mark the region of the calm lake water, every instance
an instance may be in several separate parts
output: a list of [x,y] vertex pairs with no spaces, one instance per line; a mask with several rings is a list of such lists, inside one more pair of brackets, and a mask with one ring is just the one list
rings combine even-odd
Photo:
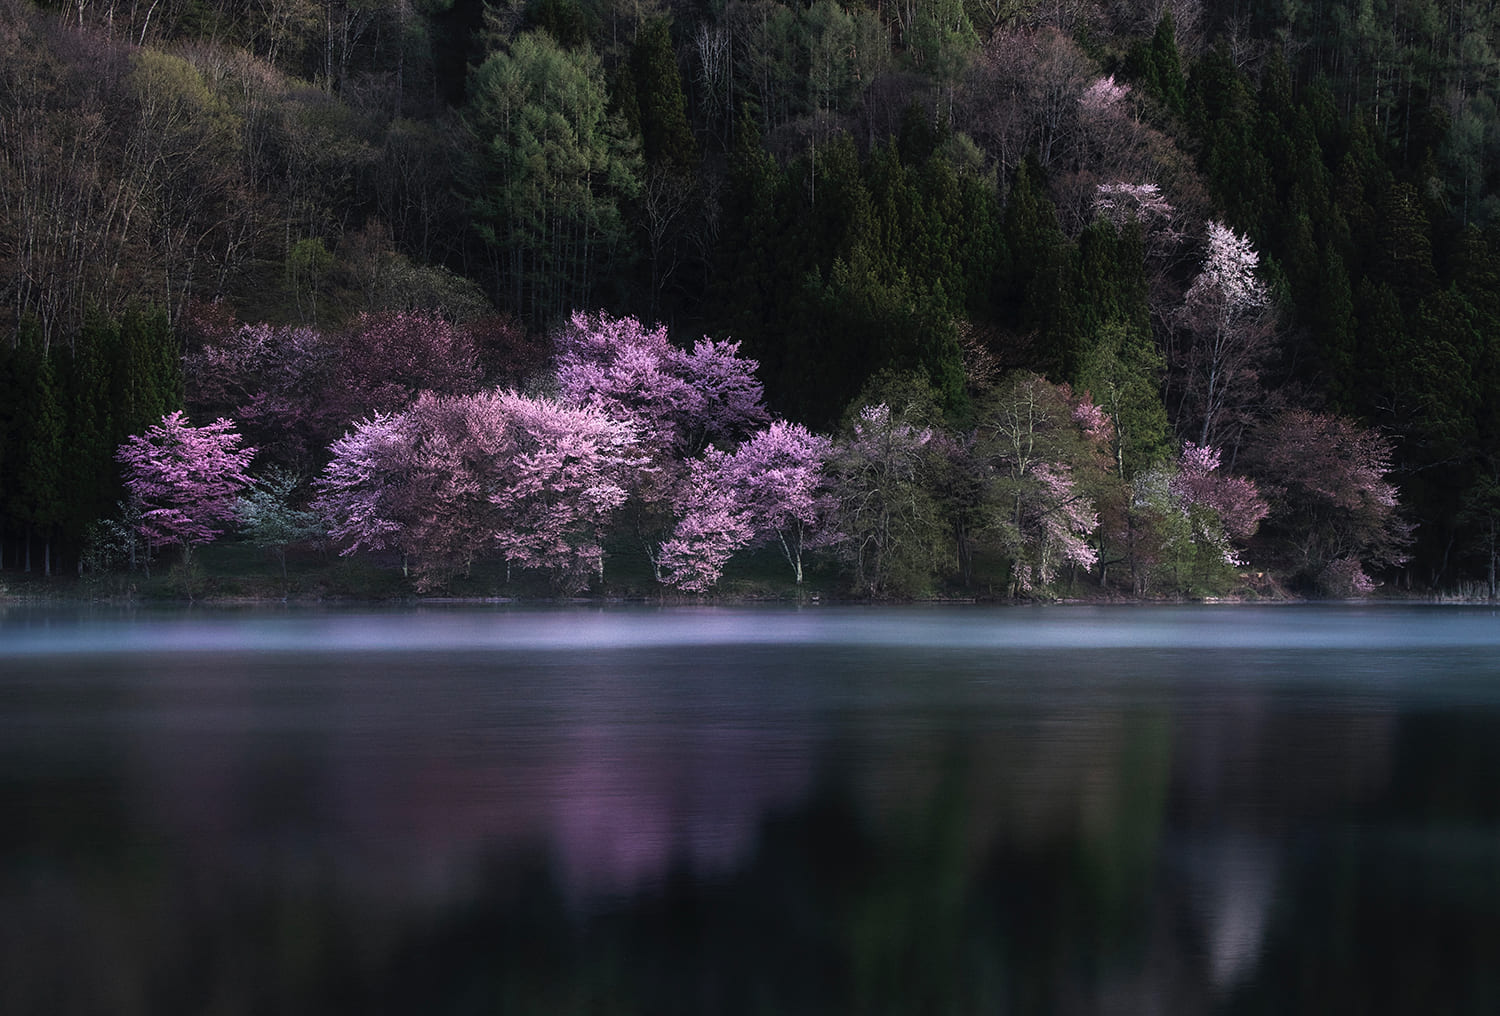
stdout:
[[383,611],[6,611],[0,614],[0,1014],[343,1013],[1500,1013],[1500,615],[1487,609],[1394,606],[935,608],[521,609],[495,606]]

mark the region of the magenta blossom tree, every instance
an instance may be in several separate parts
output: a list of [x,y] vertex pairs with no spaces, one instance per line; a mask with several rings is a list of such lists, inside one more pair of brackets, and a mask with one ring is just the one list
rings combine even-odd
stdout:
[[190,564],[193,547],[211,542],[236,520],[236,499],[250,481],[246,471],[256,449],[244,446],[231,420],[221,418],[203,427],[191,427],[180,410],[120,446],[115,457],[123,467],[125,484],[133,507],[139,511],[138,530],[152,548],[173,542],[182,547],[184,564]]
[[362,550],[395,550],[414,566],[419,588],[437,587],[487,553],[502,556],[511,566],[551,571],[559,587],[574,592],[603,569],[602,532],[626,496],[623,475],[640,464],[633,427],[595,411],[499,390],[464,396],[423,395],[405,412],[365,420],[333,445],[333,459],[318,482],[318,508],[329,518],[331,535],[345,543],[344,554]]
[[1222,471],[1218,449],[1188,443],[1175,463],[1163,463],[1141,473],[1132,479],[1130,511],[1132,530],[1121,542],[1130,547],[1130,563],[1138,593],[1145,593],[1153,584],[1174,586],[1176,592],[1186,592],[1196,583],[1206,583],[1209,588],[1225,579],[1227,569],[1242,566],[1241,547],[1256,531],[1270,509],[1253,480]]
[[681,517],[671,538],[662,544],[658,558],[662,580],[689,592],[706,592],[717,584],[728,561],[737,552],[750,544],[756,534],[751,513],[741,499],[742,492],[724,482],[725,474],[730,471],[727,454],[711,448],[690,465],[688,481],[684,484],[680,502]]
[[1203,540],[1215,545],[1226,564],[1238,566],[1243,563],[1233,544],[1242,544],[1254,535],[1270,509],[1253,480],[1221,471],[1221,453],[1217,448],[1185,442],[1176,473],[1171,482],[1174,495],[1188,512],[1195,514],[1205,509],[1213,514]]
[[509,423],[508,466],[500,471],[501,482],[489,497],[498,512],[496,543],[508,561],[519,567],[550,569],[559,585],[570,591],[584,587],[591,575],[603,576],[602,534],[627,497],[626,476],[645,464],[637,449],[635,427],[596,410],[506,392],[497,394],[496,411]]
[[685,459],[697,454],[709,443],[737,442],[769,418],[762,404],[763,388],[755,376],[757,362],[739,355],[739,343],[701,339],[690,353],[671,344],[664,326],[648,329],[635,319],[576,313],[556,337],[559,393],[563,401],[599,408],[614,418],[632,422],[653,455]]
[[711,444],[732,445],[767,421],[761,383],[755,378],[756,362],[739,355],[739,344],[702,339],[690,352],[672,345],[664,327],[646,328],[636,319],[576,313],[555,337],[559,400],[591,408],[634,427],[644,463],[627,478],[628,499],[622,519],[651,560],[659,582],[667,579],[660,554],[690,493],[689,461]]
[[739,446],[725,461],[721,477],[724,487],[738,492],[758,539],[777,541],[799,584],[803,581],[803,551],[837,542],[838,535],[832,520],[839,505],[826,472],[833,450],[831,439],[809,432],[803,425],[777,421]]
[[803,558],[805,550],[834,543],[838,539],[832,520],[839,506],[825,471],[833,451],[830,439],[813,434],[800,425],[778,421],[746,440],[731,455],[711,448],[692,464],[690,478],[679,501],[679,521],[672,538],[663,544],[661,554],[666,581],[696,592],[716,582],[725,563],[735,552],[757,541],[777,541],[799,584],[803,581]]
[[415,509],[413,482],[415,447],[414,433],[404,418],[378,414],[361,422],[331,445],[332,459],[316,482],[318,494],[313,506],[328,520],[330,537],[344,544],[341,554],[402,548],[405,528]]
[[469,394],[479,389],[481,374],[475,333],[433,315],[398,313],[362,314],[341,331],[325,331],[305,326],[239,325],[220,314],[195,323],[200,345],[187,358],[188,403],[200,411],[231,415],[255,438],[264,455],[299,469],[311,469],[325,448],[355,421],[405,409],[423,390],[452,395]]

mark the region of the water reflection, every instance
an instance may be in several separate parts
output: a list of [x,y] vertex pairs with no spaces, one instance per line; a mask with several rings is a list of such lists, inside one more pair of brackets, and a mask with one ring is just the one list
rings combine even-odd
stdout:
[[1497,1011],[1500,922],[1500,728],[1495,619],[1487,613],[1363,609],[1087,611],[433,611],[408,615],[6,616],[0,640],[0,1012],[877,1012]]

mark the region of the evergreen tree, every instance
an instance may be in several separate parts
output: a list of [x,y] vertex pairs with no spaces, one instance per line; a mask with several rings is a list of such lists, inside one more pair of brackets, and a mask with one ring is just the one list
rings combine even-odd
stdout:
[[83,329],[71,350],[55,349],[68,449],[62,461],[62,488],[68,492],[59,524],[65,552],[75,554],[81,570],[83,546],[88,525],[104,517],[122,496],[113,451],[114,429],[110,399],[111,386],[106,357],[119,327],[96,310],[86,315]]
[[1019,165],[1006,202],[1004,222],[1005,248],[1009,256],[1007,301],[1022,333],[1032,342],[1032,365],[1045,376],[1063,378],[1077,366],[1072,362],[1072,337],[1066,320],[1072,304],[1070,265],[1066,256],[1066,239],[1058,223],[1056,208],[1046,192],[1042,168],[1030,156]]
[[16,448],[18,458],[10,500],[10,514],[22,529],[24,569],[32,572],[34,543],[41,540],[42,571],[50,576],[52,572],[52,548],[63,512],[63,457],[65,453],[65,416],[59,400],[53,362],[35,336],[23,334],[17,361],[19,375],[28,379],[16,417]]
[[1187,89],[1177,44],[1175,22],[1168,8],[1158,21],[1147,52],[1144,71],[1145,83],[1149,89],[1172,115],[1180,117],[1185,114]]
[[94,333],[107,342],[113,337],[113,347],[104,358],[110,365],[113,436],[110,445],[115,446],[132,434],[139,433],[182,405],[183,383],[179,345],[165,311],[161,307],[136,305],[127,310],[120,320],[118,330],[102,329]]
[[696,169],[698,162],[697,146],[687,119],[686,102],[667,18],[657,17],[646,22],[637,35],[630,62],[631,74],[645,161],[648,166],[664,166],[680,173],[690,173]]

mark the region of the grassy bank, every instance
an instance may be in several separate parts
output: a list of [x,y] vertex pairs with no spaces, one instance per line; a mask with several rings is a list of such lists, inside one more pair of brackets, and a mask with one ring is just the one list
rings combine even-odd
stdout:
[[[638,548],[616,547],[608,555],[605,576],[577,595],[560,592],[544,574],[509,573],[502,562],[481,562],[437,589],[421,589],[403,571],[397,554],[344,556],[310,550],[289,551],[284,562],[262,549],[227,541],[198,549],[189,570],[171,553],[156,560],[149,573],[144,569],[47,576],[10,569],[0,575],[0,599],[25,602],[179,603],[303,602],[395,603],[440,600],[547,602],[573,598],[681,603],[712,601],[832,602],[869,600],[852,592],[847,568],[830,558],[811,559],[800,586],[777,548],[767,547],[735,558],[712,596],[688,596],[665,587],[655,579],[648,559]],[[1152,602],[1195,600],[1262,602],[1295,599],[1273,575],[1255,571],[1243,574],[1228,588],[1196,591],[1188,595],[1144,598]],[[1069,602],[1138,602],[1142,600],[1083,578],[1078,581],[1059,580],[1049,595],[1036,599]],[[927,590],[913,600],[1004,602],[1006,590],[982,581],[967,586],[953,582]]]

